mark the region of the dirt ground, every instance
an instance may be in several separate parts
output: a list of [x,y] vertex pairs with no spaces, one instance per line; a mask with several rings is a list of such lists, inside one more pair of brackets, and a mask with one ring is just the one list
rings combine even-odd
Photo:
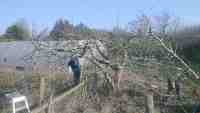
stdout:
[[141,94],[141,96],[137,96],[137,100],[134,96],[135,95],[130,92],[122,91],[124,92],[121,92],[116,95],[117,94],[112,94],[108,96],[101,96],[97,95],[92,97],[93,96],[88,97],[76,96],[67,97],[57,104],[55,104],[55,112],[58,113],[137,113],[143,113],[144,111],[144,103],[140,100],[144,100],[144,98]]

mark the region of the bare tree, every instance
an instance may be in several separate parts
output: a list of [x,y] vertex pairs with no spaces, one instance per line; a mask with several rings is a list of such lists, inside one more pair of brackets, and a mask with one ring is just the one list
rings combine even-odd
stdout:
[[134,20],[130,22],[129,23],[129,27],[130,31],[136,34],[137,36],[142,37],[147,36],[148,35],[148,31],[149,27],[151,24],[151,20],[147,15],[143,14],[139,16]]
[[157,30],[157,31],[160,35],[165,36],[167,32],[168,28],[170,24],[171,16],[170,17],[169,13],[163,13],[163,14],[159,16],[155,16],[155,22],[156,26],[155,26]]

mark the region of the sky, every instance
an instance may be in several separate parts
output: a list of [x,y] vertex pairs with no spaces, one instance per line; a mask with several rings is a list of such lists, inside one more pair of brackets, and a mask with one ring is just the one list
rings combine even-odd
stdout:
[[163,12],[167,12],[174,16],[180,17],[181,20],[189,24],[200,23],[200,12],[199,14],[200,9],[199,4],[200,4],[200,0],[0,0],[0,33],[3,32],[6,28],[8,26],[20,19],[24,19],[30,24],[34,27],[39,29],[46,28],[52,28],[56,20],[60,18],[64,18],[75,24],[82,22],[89,26],[93,28],[106,29],[110,29],[118,23],[119,25],[124,26],[130,21],[135,19],[138,15],[142,13],[153,16],[154,15],[158,15]]

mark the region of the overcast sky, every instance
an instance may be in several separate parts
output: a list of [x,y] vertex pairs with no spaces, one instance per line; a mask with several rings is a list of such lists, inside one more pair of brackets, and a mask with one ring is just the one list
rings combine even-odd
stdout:
[[0,0],[0,33],[9,25],[13,23],[18,19],[22,18],[27,20],[31,24],[38,28],[51,27],[55,24],[56,19],[61,18],[65,18],[69,20],[75,24],[79,23],[81,21],[89,26],[104,29],[109,29],[113,27],[117,23],[124,26],[130,21],[134,19],[135,17],[141,13],[144,13],[150,15],[158,15],[163,12],[168,12],[172,15],[178,16],[186,23],[192,24],[196,23],[200,23],[200,12],[199,14],[200,9],[199,4],[200,6],[200,0]]

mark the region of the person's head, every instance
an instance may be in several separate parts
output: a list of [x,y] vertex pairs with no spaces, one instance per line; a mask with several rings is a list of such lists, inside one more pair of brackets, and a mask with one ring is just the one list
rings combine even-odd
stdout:
[[74,65],[78,66],[80,65],[79,62],[79,58],[75,55],[73,56],[71,56],[68,63],[68,66],[76,66]]

